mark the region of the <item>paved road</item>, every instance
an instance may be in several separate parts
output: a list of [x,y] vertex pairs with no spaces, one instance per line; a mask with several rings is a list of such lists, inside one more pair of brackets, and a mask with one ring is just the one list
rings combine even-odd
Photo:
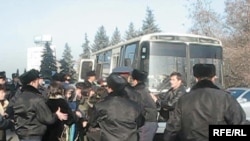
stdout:
[[[17,135],[13,132],[9,130],[7,130],[6,134],[7,132],[7,141],[19,141]],[[154,141],[163,141],[163,135],[157,135],[156,137],[155,135]]]

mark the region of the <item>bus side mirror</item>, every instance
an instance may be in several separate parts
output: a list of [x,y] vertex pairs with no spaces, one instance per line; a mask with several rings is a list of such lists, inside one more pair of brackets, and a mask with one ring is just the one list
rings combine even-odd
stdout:
[[141,50],[141,59],[147,59],[148,57],[148,55],[147,46],[143,46]]

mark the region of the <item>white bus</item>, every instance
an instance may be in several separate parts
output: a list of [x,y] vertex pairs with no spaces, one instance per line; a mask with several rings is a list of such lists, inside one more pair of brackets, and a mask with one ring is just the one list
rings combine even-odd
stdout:
[[116,45],[107,47],[101,50],[91,53],[90,59],[82,59],[80,63],[79,79],[77,80],[82,81],[85,76],[86,72],[90,70],[95,70],[99,78],[104,78],[108,76],[112,71],[115,67],[122,66],[126,66],[138,69],[144,71],[148,72],[148,79],[147,83],[150,91],[156,93],[163,90],[167,88],[166,83],[169,78],[170,74],[175,71],[180,72],[183,76],[185,84],[188,88],[192,86],[195,81],[193,76],[192,69],[193,65],[197,63],[210,63],[215,64],[216,68],[217,84],[222,87],[224,86],[223,79],[223,60],[222,56],[223,52],[222,45],[221,41],[217,39],[209,37],[190,34],[181,34],[159,33],[155,33],[151,34],[145,35],[123,42]]

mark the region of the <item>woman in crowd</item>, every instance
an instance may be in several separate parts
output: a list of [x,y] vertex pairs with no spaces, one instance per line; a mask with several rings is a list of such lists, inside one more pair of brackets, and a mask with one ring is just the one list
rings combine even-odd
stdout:
[[48,99],[47,104],[52,112],[55,112],[58,108],[58,106],[61,110],[61,112],[69,114],[68,115],[68,119],[64,121],[57,120],[54,124],[48,126],[47,130],[44,136],[43,137],[43,141],[54,141],[67,140],[68,138],[68,132],[62,136],[62,135],[67,128],[68,127],[75,122],[76,122],[76,117],[74,113],[72,111],[64,97],[64,90],[62,84],[57,82],[53,82],[49,85],[48,90]]

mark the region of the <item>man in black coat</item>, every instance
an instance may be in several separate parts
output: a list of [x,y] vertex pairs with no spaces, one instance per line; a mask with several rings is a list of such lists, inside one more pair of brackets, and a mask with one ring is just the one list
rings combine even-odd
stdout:
[[158,95],[158,101],[156,102],[160,103],[160,108],[161,106],[160,112],[161,116],[168,122],[168,121],[171,122],[171,120],[175,118],[175,114],[174,110],[179,99],[182,95],[186,93],[186,89],[184,85],[183,86],[183,82],[182,75],[178,72],[174,72],[170,74],[170,80],[171,88],[167,91],[169,92],[163,93]]
[[209,125],[228,125],[245,124],[249,124],[246,119],[246,115],[238,102],[228,93],[224,91],[219,89],[214,83],[216,76],[215,66],[212,64],[197,64],[193,66],[193,74],[197,81],[196,85],[192,87],[190,92],[184,95],[179,99],[175,112],[176,117],[173,121],[168,123],[166,129],[166,133],[164,136],[164,141],[191,141],[209,141]]
[[141,104],[142,102],[142,98],[140,94],[140,93],[137,92],[134,87],[131,86],[131,82],[132,84],[131,79],[132,81],[131,76],[133,69],[129,67],[117,67],[113,69],[112,72],[113,74],[117,74],[123,77],[127,82],[127,83],[124,89],[126,92],[129,99],[136,102],[140,105],[143,105]]
[[86,73],[86,80],[85,78],[84,82],[86,86],[92,86],[90,87],[97,85],[95,83],[96,79],[96,75],[95,71],[90,71]]
[[144,119],[142,115],[142,110],[140,106],[135,102],[126,97],[126,92],[123,90],[126,84],[126,80],[117,74],[111,74],[107,79],[108,90],[109,94],[104,100],[99,102],[94,106],[94,110],[92,116],[90,116],[90,126],[94,127],[99,126],[101,131],[100,138],[101,141],[138,141],[139,139],[138,132],[138,128],[142,126],[144,122]]
[[132,72],[132,84],[136,92],[138,92],[141,98],[141,99],[139,102],[139,103],[144,110],[145,122],[145,124],[141,127],[139,131],[140,135],[140,141],[152,141],[154,137],[158,127],[157,118],[158,113],[155,101],[153,99],[151,96],[150,92],[145,84],[145,83],[147,79],[147,73],[145,72],[140,71],[136,69],[135,68]]
[[18,77],[19,77],[18,74],[14,73],[12,75],[12,81],[10,85],[11,91],[10,95],[8,95],[7,100],[10,100],[15,94],[18,89],[20,89],[21,85],[20,81]]
[[17,96],[16,96],[13,104],[14,118],[16,122],[15,124],[16,134],[17,134],[20,141],[41,141],[42,137],[44,134],[46,130],[46,125],[54,123],[57,119],[62,120],[66,120],[67,118],[67,114],[65,114],[60,111],[60,107],[58,107],[58,110],[54,113],[52,113],[47,105],[45,100],[41,94],[38,90],[39,82],[39,72],[33,69],[21,75],[20,78],[21,82],[23,85],[21,92],[22,93]]

